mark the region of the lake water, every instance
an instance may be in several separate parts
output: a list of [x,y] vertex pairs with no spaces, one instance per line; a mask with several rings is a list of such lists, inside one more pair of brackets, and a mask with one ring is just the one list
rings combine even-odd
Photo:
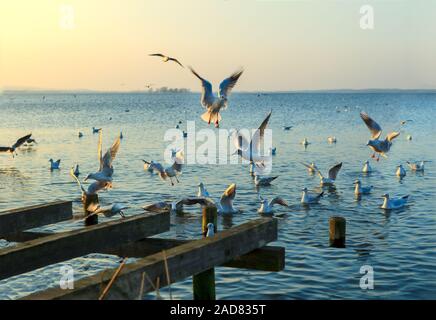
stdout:
[[[268,198],[279,195],[290,203],[290,208],[277,207],[279,226],[278,241],[273,244],[286,247],[286,266],[283,272],[274,273],[224,268],[216,268],[218,299],[436,299],[436,190],[435,185],[436,157],[436,93],[302,93],[264,94],[234,93],[231,98],[229,108],[222,112],[221,128],[257,128],[269,110],[273,110],[269,125],[273,130],[273,145],[277,147],[277,154],[273,159],[273,175],[279,175],[271,187],[261,188],[261,195]],[[198,118],[203,111],[199,103],[199,94],[187,94],[47,94],[43,101],[42,94],[9,94],[0,96],[2,123],[0,130],[0,145],[9,145],[17,138],[31,131],[38,143],[35,147],[19,150],[16,158],[6,154],[0,154],[0,210],[42,203],[59,199],[73,199],[76,212],[81,210],[79,189],[69,176],[69,168],[76,163],[80,163],[82,175],[97,170],[97,135],[92,134],[91,127],[102,127],[104,148],[108,147],[122,129],[124,136],[119,153],[115,161],[114,189],[100,194],[100,203],[109,204],[115,201],[127,203],[132,207],[125,214],[138,214],[145,203],[196,195],[198,182],[202,181],[216,199],[230,183],[237,183],[236,206],[244,211],[228,219],[219,218],[218,230],[222,230],[258,217],[258,196],[246,165],[187,165],[175,187],[143,171],[142,159],[162,161],[164,150],[168,144],[163,138],[166,130],[172,128],[181,120],[183,130],[187,120],[195,120],[197,130],[209,127]],[[87,256],[0,281],[0,299],[15,299],[35,291],[59,284],[59,265],[72,264],[77,279],[108,267],[117,267],[119,258],[93,253]],[[401,128],[401,134],[395,141],[388,158],[370,162],[376,171],[368,177],[361,173],[362,164],[372,154],[366,145],[370,133],[358,115],[363,109],[382,125],[385,134],[400,127],[400,120],[414,120]],[[324,173],[333,163],[344,162],[333,190],[326,190],[326,195],[319,204],[306,208],[299,204],[302,188],[319,191],[319,178],[308,174],[300,162],[314,161]],[[200,237],[201,216],[199,207],[191,207],[185,216],[172,216],[171,230],[163,236],[183,239]],[[328,221],[333,214],[347,218],[347,245],[345,249],[329,248]],[[380,209],[382,193],[394,195],[410,194],[409,206],[401,210],[387,213]],[[395,175],[396,165],[416,160],[429,160],[424,174],[408,171],[406,177],[400,181]],[[192,299],[192,281],[187,279],[172,286],[173,298]],[[374,290],[360,289],[360,268],[367,265],[374,269]],[[360,178],[363,184],[375,186],[373,193],[357,201],[353,194],[353,180]],[[63,231],[80,226],[72,222],[45,228],[54,231]],[[62,159],[60,171],[49,172],[49,158]],[[306,149],[299,143],[306,136],[311,143]],[[327,143],[327,136],[337,136],[337,144]],[[283,125],[293,125],[290,131],[283,131]],[[14,245],[0,239],[0,246]],[[80,140],[77,136],[79,130],[85,134]],[[168,298],[168,290],[162,290],[163,297]],[[153,299],[155,294],[147,294],[146,299]],[[410,142],[406,138],[408,133],[414,137]]]

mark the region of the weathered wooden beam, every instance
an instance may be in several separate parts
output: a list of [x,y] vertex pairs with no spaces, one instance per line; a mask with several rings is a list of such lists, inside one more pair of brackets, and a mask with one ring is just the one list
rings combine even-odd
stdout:
[[52,235],[54,234],[51,232],[40,232],[24,231],[22,232],[15,233],[13,234],[9,234],[3,237],[6,240],[10,242],[24,242],[33,240]]
[[22,208],[8,210],[6,211],[0,212],[0,238],[3,238],[9,234],[17,233],[26,230],[71,219],[73,218],[72,205],[72,201],[56,201],[48,204],[31,206]]
[[[223,264],[249,252],[264,246],[269,242],[275,241],[277,237],[277,220],[269,218],[260,218],[221,232],[212,237],[192,241],[168,250],[164,253],[158,253],[139,260],[137,262],[125,265],[107,294],[106,299],[136,299],[142,286],[144,292],[154,291],[153,284],[146,280],[142,282],[144,274],[155,283],[158,277],[161,287],[167,285],[164,256],[168,265],[170,284],[209,269],[215,266]],[[94,276],[81,279],[74,283],[74,289],[66,290],[56,287],[24,297],[23,299],[97,299],[102,290],[109,282],[116,269],[102,271]]]
[[100,251],[123,242],[131,242],[169,230],[170,226],[170,218],[169,213],[145,213],[123,219],[106,222],[80,229],[66,232],[58,233],[27,242],[20,243],[16,246],[3,249],[0,250],[0,279],[27,272],[48,265],[91,253]]

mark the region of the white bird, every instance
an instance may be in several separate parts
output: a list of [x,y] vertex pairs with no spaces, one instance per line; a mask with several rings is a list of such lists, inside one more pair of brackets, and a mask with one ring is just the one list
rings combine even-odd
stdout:
[[331,136],[327,138],[328,142],[332,144],[337,142],[337,140],[335,136]]
[[397,166],[396,175],[397,176],[401,178],[405,176],[406,176],[406,171],[401,164]]
[[161,57],[163,62],[166,62],[171,61],[175,62],[179,65],[184,68],[184,66],[175,58],[170,57],[162,54],[160,53],[157,53],[153,54],[149,54],[149,56],[154,56]]
[[14,154],[16,154],[16,149],[25,143],[30,138],[32,134],[29,134],[25,136],[18,139],[12,146],[4,147],[0,147],[0,153],[3,152],[10,152],[14,158]]
[[198,192],[197,196],[200,197],[210,197],[209,193],[202,182],[201,181],[198,185]]
[[388,134],[385,140],[379,140],[382,132],[382,128],[371,118],[365,113],[361,111],[360,115],[362,119],[367,126],[371,133],[371,140],[368,141],[367,144],[374,152],[371,158],[375,158],[377,152],[379,155],[376,161],[379,161],[381,155],[387,158],[386,154],[390,149],[392,145],[393,140],[400,135],[400,132],[392,132]]
[[403,208],[407,203],[408,201],[409,195],[404,196],[400,198],[395,198],[391,199],[389,195],[390,194],[386,194],[381,197],[384,198],[384,201],[381,207],[383,209],[385,209],[390,210]]
[[218,210],[219,213],[224,214],[231,214],[239,212],[239,210],[234,207],[233,204],[236,194],[236,184],[233,183],[224,191],[217,206]]
[[82,184],[74,173],[74,168],[73,166],[70,170],[70,176],[76,181],[82,192],[82,198],[86,195],[92,195],[96,194],[100,191],[102,190],[106,190],[112,187],[112,183],[110,182],[104,182],[96,181],[89,185],[87,190],[85,190]]
[[213,237],[215,234],[214,228],[214,224],[212,223],[208,223],[207,226],[207,230],[206,237]]
[[410,141],[412,140],[412,136],[410,134],[406,136],[406,138],[409,142]]
[[246,160],[255,163],[259,168],[264,167],[265,163],[271,161],[271,155],[265,156],[261,154],[261,148],[264,138],[264,133],[271,115],[272,111],[270,111],[259,127],[253,135],[253,136],[249,143],[248,140],[243,134],[236,130],[233,134],[233,141],[237,149],[236,153]]
[[317,171],[320,178],[320,181],[322,186],[327,185],[332,185],[334,184],[337,177],[337,175],[340,170],[342,166],[342,162],[338,164],[329,169],[328,177],[324,177],[319,169],[318,171]]
[[[130,207],[127,206],[119,203],[115,203],[112,205],[105,206],[103,207],[98,204],[94,203],[92,203],[88,206],[87,210],[93,214],[90,215],[95,215],[100,214],[104,215],[106,217],[111,217],[117,214],[118,214],[123,218],[125,218],[124,211]],[[89,216],[86,217],[89,218]]]
[[175,201],[162,201],[150,204],[143,207],[144,210],[147,211],[161,213],[167,212],[174,213],[178,213],[183,211],[183,205],[194,205],[198,204],[202,206],[206,206],[211,205],[215,206],[215,205],[212,199],[201,197],[191,197],[189,198],[183,198],[179,200]]
[[370,194],[373,188],[373,186],[362,186],[361,181],[357,179],[354,183],[355,187],[355,192],[354,190],[355,195],[359,196],[361,195]]
[[307,138],[304,138],[301,142],[302,145],[306,147],[307,146],[310,144]]
[[50,170],[56,170],[60,169],[60,165],[61,159],[59,159],[56,161],[55,161],[52,159],[49,160],[50,164]]
[[172,186],[174,186],[174,184],[172,178],[176,179],[177,183],[179,183],[178,177],[182,172],[183,154],[183,150],[177,152],[175,157],[171,158],[174,159],[174,163],[170,166],[165,168],[159,163],[155,162],[152,162],[148,163],[153,170],[158,173],[159,177],[163,180],[167,180],[167,178],[169,178]]
[[189,67],[192,73],[200,80],[202,84],[202,88],[201,103],[203,107],[207,109],[207,111],[201,115],[201,119],[209,123],[214,122],[217,129],[221,120],[220,109],[226,109],[228,104],[228,97],[231,91],[236,84],[239,78],[242,74],[243,70],[238,71],[234,73],[229,77],[223,80],[220,85],[219,88],[218,96],[216,97],[213,92],[211,83],[205,79],[200,76],[192,67]]
[[274,180],[279,177],[278,176],[268,177],[260,177],[260,176],[256,174],[254,182],[256,186],[269,186],[273,180]]
[[113,168],[112,164],[119,150],[120,144],[120,137],[118,136],[115,140],[113,144],[107,151],[103,157],[102,150],[102,130],[100,130],[99,133],[98,149],[99,171],[94,173],[89,174],[84,180],[85,182],[89,179],[95,180],[101,182],[107,183],[111,183],[113,179],[112,177],[114,172],[114,168]]
[[319,171],[317,167],[314,162],[309,163],[311,164],[300,163],[303,165],[307,168],[309,173],[311,174],[315,174],[314,173]]
[[425,168],[425,163],[428,161],[424,161],[412,163],[408,161],[407,162],[407,163],[409,167],[412,171],[421,172],[423,172]]
[[365,173],[369,173],[373,172],[373,170],[369,163],[368,159],[367,162],[366,160],[362,169],[362,172]]
[[277,204],[283,206],[288,207],[288,206],[287,202],[280,197],[277,197],[273,198],[269,203],[268,200],[261,197],[259,197],[261,205],[259,209],[258,208],[258,213],[264,214],[268,214],[273,212],[273,208],[274,204]]
[[318,194],[311,194],[309,193],[307,188],[304,188],[302,192],[302,196],[301,201],[302,204],[314,204],[319,203],[320,199],[323,197],[324,193],[325,192],[322,192]]

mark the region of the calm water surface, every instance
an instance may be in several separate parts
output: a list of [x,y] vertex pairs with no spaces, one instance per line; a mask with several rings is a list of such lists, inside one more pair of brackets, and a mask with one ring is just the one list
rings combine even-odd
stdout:
[[[260,189],[262,196],[270,198],[279,194],[291,204],[290,209],[276,209],[279,221],[279,239],[274,245],[286,246],[286,269],[277,273],[221,268],[217,268],[217,297],[221,299],[436,299],[436,192],[435,185],[436,129],[434,125],[436,114],[436,94],[393,93],[385,94],[294,93],[290,94],[233,94],[229,109],[223,112],[222,128],[256,128],[271,108],[273,112],[270,124],[277,153],[273,160],[273,173],[280,176],[271,187]],[[256,210],[259,206],[256,190],[246,165],[186,165],[179,183],[174,187],[143,171],[141,158],[162,161],[166,143],[163,138],[166,130],[174,127],[178,121],[194,120],[198,131],[208,125],[198,120],[202,111],[198,94],[77,94],[50,94],[43,100],[41,94],[0,95],[0,111],[3,119],[0,131],[0,145],[9,145],[18,137],[31,131],[39,143],[35,147],[19,150],[16,158],[0,154],[0,210],[64,199],[74,199],[74,210],[80,212],[79,191],[67,173],[73,164],[80,163],[82,175],[97,169],[96,148],[98,136],[91,133],[91,127],[103,127],[104,148],[109,146],[122,129],[124,136],[119,154],[115,161],[114,190],[100,194],[101,203],[124,202],[133,206],[126,213],[130,215],[141,213],[140,207],[146,203],[196,195],[198,182],[202,181],[213,196],[219,197],[229,183],[237,183],[236,206],[244,211],[228,219],[220,218],[218,228],[222,230],[258,217]],[[76,278],[86,276],[105,268],[117,266],[119,259],[108,255],[93,254],[22,275],[0,281],[0,299],[15,299],[35,291],[58,285],[60,265],[68,263],[74,267]],[[401,120],[414,119],[403,128],[388,158],[371,164],[376,171],[371,176],[363,176],[360,170],[371,151],[365,146],[370,134],[358,115],[364,109],[377,120],[387,132],[398,128]],[[324,172],[336,162],[344,162],[334,190],[326,190],[326,195],[319,205],[306,208],[299,205],[302,187],[319,191],[318,176],[309,176],[300,161],[315,161]],[[173,216],[171,230],[163,236],[183,239],[200,237],[200,209],[192,207],[185,216]],[[347,218],[347,248],[336,249],[328,247],[328,218],[334,214]],[[387,192],[393,195],[411,194],[410,205],[399,211],[386,213],[379,208],[382,202],[381,195]],[[409,172],[400,182],[395,175],[395,168],[398,164],[421,159],[430,161],[423,175]],[[375,289],[366,291],[359,289],[360,269],[364,264],[374,268]],[[353,180],[360,178],[364,185],[374,185],[374,193],[357,202],[353,194]],[[172,286],[173,297],[183,299],[192,299],[191,278]],[[55,232],[77,228],[80,224],[65,223],[44,228]],[[49,158],[62,159],[60,171],[49,172]],[[326,138],[335,135],[338,141],[335,145],[328,144]],[[300,143],[305,136],[311,143],[306,150]],[[15,245],[0,239],[0,247]],[[282,131],[283,125],[293,125],[291,131]],[[82,139],[77,138],[78,131],[85,133]],[[405,139],[409,133],[413,136],[412,142]],[[153,299],[155,294],[148,294],[145,299]],[[168,298],[167,291],[162,291],[164,298]]]

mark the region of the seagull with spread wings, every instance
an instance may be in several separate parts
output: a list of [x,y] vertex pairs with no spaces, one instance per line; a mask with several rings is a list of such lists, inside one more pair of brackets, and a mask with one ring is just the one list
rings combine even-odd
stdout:
[[286,201],[283,198],[279,197],[275,197],[270,201],[268,203],[268,200],[263,198],[264,197],[259,196],[259,198],[261,205],[259,209],[258,208],[258,213],[263,214],[269,214],[273,212],[273,206],[276,204],[286,207],[288,207],[288,205]]
[[334,165],[336,166],[331,167],[328,173],[328,177],[324,177],[320,170],[317,170],[318,176],[319,174],[321,184],[322,186],[326,185],[330,185],[330,186],[334,184],[338,174],[342,166],[342,161],[341,163]]
[[392,132],[388,134],[384,141],[379,139],[381,135],[382,131],[381,126],[365,113],[361,111],[360,115],[362,119],[370,131],[371,133],[371,140],[368,141],[367,144],[374,152],[371,158],[376,158],[376,153],[380,154],[379,155],[376,160],[379,161],[380,159],[380,155],[387,157],[386,154],[390,149],[392,145],[393,140],[400,135],[400,132]]
[[184,161],[184,154],[183,150],[179,150],[174,153],[173,154],[172,158],[174,162],[171,166],[165,168],[161,163],[151,161],[150,162],[143,160],[146,165],[159,175],[162,180],[166,180],[169,178],[172,186],[175,186],[172,178],[176,178],[177,183],[179,183],[178,177],[182,172],[182,165]]
[[11,146],[5,147],[1,147],[0,145],[0,153],[3,152],[10,152],[14,158],[14,155],[16,155],[16,149],[25,143],[30,138],[32,134],[29,134],[25,136],[20,138]]
[[176,63],[182,67],[184,68],[184,67],[177,59],[164,55],[160,53],[155,53],[153,54],[149,54],[149,56],[152,56],[161,57],[163,62],[165,62],[172,61]]
[[244,70],[240,70],[234,73],[229,77],[223,80],[220,85],[219,88],[218,96],[215,96],[212,90],[212,84],[207,80],[202,77],[191,67],[189,67],[192,73],[200,80],[202,84],[202,88],[201,103],[203,107],[207,109],[207,111],[201,115],[201,119],[208,123],[215,122],[215,127],[219,128],[219,123],[222,119],[220,113],[221,109],[226,109],[228,104],[228,97],[231,91],[236,84],[239,78],[242,74]]

